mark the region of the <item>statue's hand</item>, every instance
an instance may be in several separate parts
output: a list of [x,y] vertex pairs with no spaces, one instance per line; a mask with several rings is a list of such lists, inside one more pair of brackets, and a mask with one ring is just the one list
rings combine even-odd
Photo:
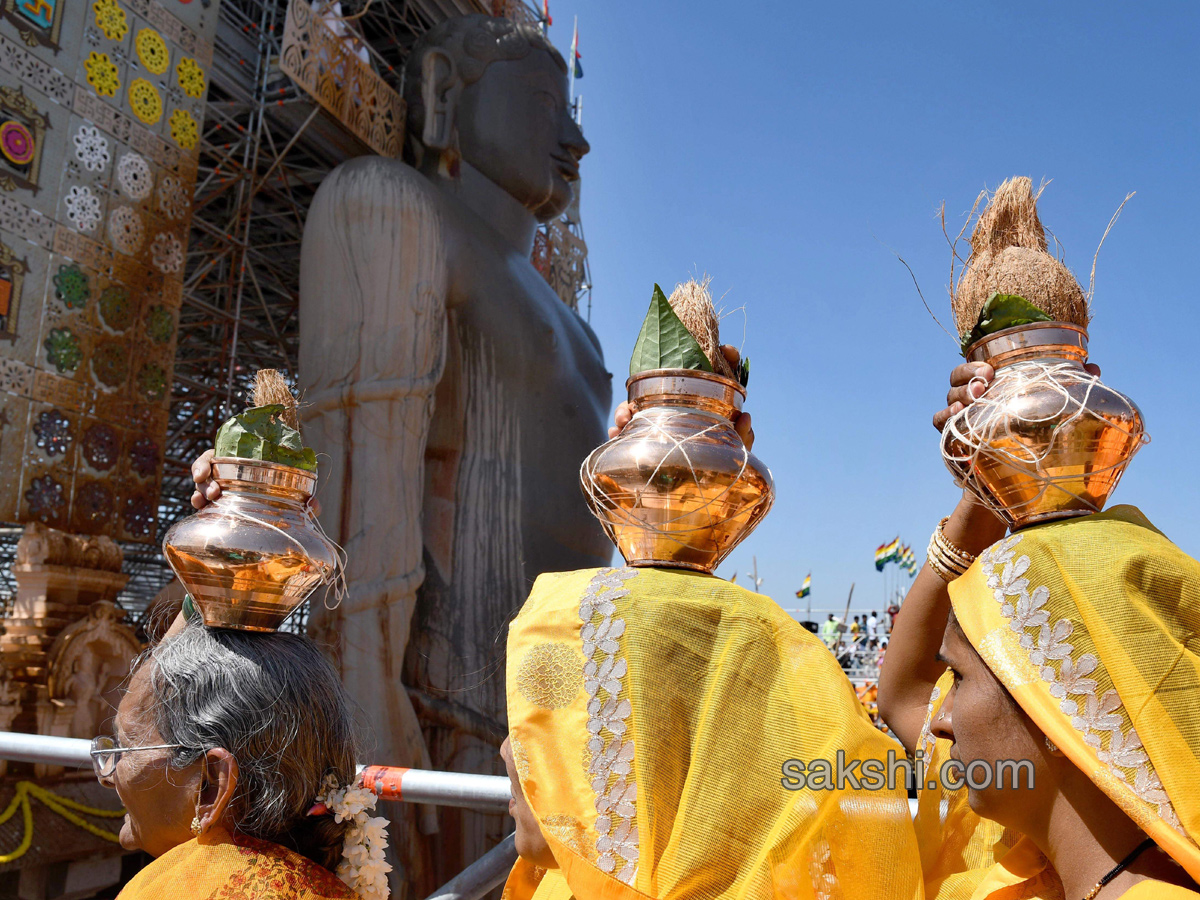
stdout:
[[[752,449],[755,438],[750,413],[742,412],[737,415],[733,421],[734,427],[748,450]],[[622,402],[617,408],[614,418],[615,424],[608,429],[609,439],[615,438],[631,421],[633,414],[632,408],[628,402]],[[740,355],[737,349],[730,345],[722,345],[720,349],[732,368],[736,371],[740,359]]]
[[[989,364],[981,362],[966,362],[953,369],[950,378],[950,388],[946,397],[947,406],[933,415],[933,425],[939,432],[943,430],[949,419],[968,406],[982,395],[995,377],[995,371]],[[1084,367],[1089,373],[1096,376],[1100,376],[1100,366],[1087,362]]]

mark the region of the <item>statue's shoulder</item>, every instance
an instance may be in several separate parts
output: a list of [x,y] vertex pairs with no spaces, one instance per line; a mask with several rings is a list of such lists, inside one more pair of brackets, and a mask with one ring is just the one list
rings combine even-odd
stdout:
[[348,183],[362,182],[373,183],[392,183],[413,184],[417,189],[434,193],[436,189],[428,179],[410,165],[399,159],[372,155],[367,155],[349,159],[336,166],[326,177],[326,181],[334,179]]
[[333,169],[323,180],[314,203],[351,200],[358,202],[368,200],[375,204],[382,204],[416,213],[444,216],[443,199],[434,184],[417,170],[401,160],[377,156],[362,156],[345,161]]

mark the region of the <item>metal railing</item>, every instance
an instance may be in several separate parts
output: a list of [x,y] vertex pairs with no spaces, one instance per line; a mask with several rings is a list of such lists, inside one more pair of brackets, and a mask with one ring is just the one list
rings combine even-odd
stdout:
[[[507,811],[511,795],[510,781],[507,777],[380,766],[359,766],[360,783],[382,799],[466,808],[489,812]],[[0,731],[0,759],[73,767],[91,767],[90,742],[84,739],[57,737]],[[478,900],[503,882],[517,858],[513,834],[509,834],[502,842],[431,895],[429,900]]]
[[[510,781],[507,777],[380,766],[360,766],[358,770],[362,786],[369,788],[382,799],[475,809],[483,811],[507,811],[511,793]],[[91,766],[90,742],[86,740],[0,731],[0,758],[14,761],[53,764],[63,766]]]
[[498,845],[429,896],[428,900],[478,900],[494,888],[504,883],[518,856],[515,846],[515,834],[510,834]]

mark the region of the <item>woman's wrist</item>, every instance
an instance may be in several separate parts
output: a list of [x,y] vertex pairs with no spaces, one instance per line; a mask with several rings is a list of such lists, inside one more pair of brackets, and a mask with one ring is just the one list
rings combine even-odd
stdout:
[[943,533],[947,540],[970,555],[976,556],[994,543],[1002,539],[1007,532],[1007,524],[969,490],[965,490],[962,497],[943,528]]

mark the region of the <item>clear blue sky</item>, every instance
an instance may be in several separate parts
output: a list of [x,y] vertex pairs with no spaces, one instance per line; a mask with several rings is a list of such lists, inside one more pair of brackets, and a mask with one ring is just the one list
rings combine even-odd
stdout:
[[[551,0],[552,38],[566,53],[574,14],[579,14],[584,130],[594,150],[583,162],[583,213],[595,287],[592,318],[622,400],[628,358],[655,280],[667,288],[694,272],[708,271],[725,308],[746,307],[745,353],[754,361],[747,408],[754,414],[758,454],[772,469],[779,495],[770,516],[720,570],[746,572],[756,554],[764,591],[786,605],[811,569],[814,607],[841,606],[853,580],[858,611],[878,606],[883,588],[871,562],[875,546],[899,533],[922,556],[931,528],[954,506],[956,491],[940,459],[930,417],[942,403],[957,350],[923,310],[908,274],[887,248],[894,247],[911,263],[930,305],[948,323],[949,253],[935,214],[944,199],[951,225],[959,225],[980,189],[1017,173],[1052,180],[1039,208],[1085,288],[1093,254],[1110,216],[1128,191],[1137,191],[1105,245],[1097,271],[1091,350],[1107,381],[1142,406],[1153,441],[1133,462],[1113,501],[1136,504],[1187,552],[1199,555],[1200,391],[1189,371],[1197,350],[1195,262],[1200,228],[1200,15],[1190,3],[753,4]],[[722,335],[742,344],[743,317],[730,316]]]

